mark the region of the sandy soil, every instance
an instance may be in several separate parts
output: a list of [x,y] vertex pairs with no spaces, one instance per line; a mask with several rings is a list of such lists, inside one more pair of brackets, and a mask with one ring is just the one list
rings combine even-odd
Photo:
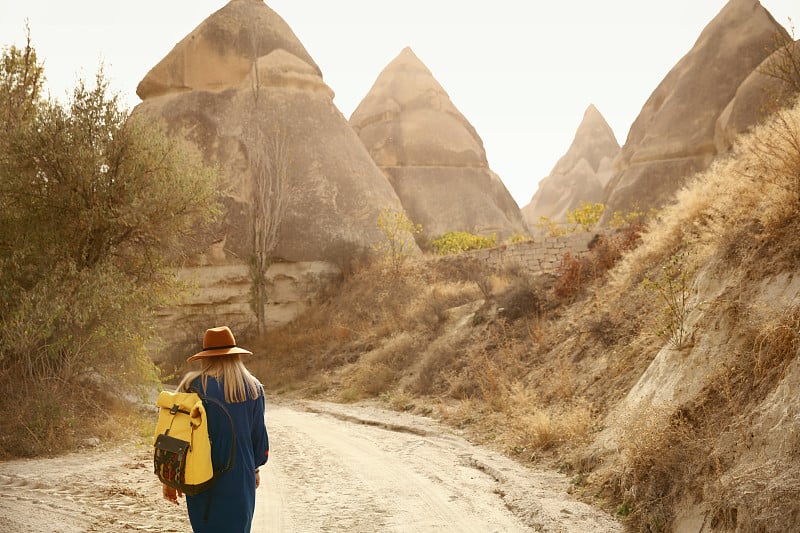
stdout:
[[[566,492],[568,481],[557,473],[527,469],[502,456],[471,444],[429,419],[362,406],[305,402],[268,404],[267,421],[271,443],[271,460],[262,471],[262,485],[258,492],[253,532],[427,532],[431,531],[484,532],[534,531],[580,533],[621,531],[621,527],[609,517],[570,497]],[[106,449],[88,450],[54,459],[19,460],[0,463],[0,523],[4,532],[48,533],[144,531],[151,532],[190,532],[183,502],[178,509],[161,498],[147,445],[131,445]]]

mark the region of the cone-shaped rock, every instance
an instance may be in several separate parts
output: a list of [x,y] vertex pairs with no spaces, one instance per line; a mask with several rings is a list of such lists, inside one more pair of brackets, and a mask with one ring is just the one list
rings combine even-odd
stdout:
[[208,18],[176,45],[170,53],[150,71],[137,87],[137,94],[142,100],[169,93],[197,90],[222,90],[236,86],[250,74],[253,61],[266,56],[276,50],[282,50],[299,59],[305,66],[305,70],[310,71],[321,79],[322,75],[319,68],[283,19],[260,0],[234,0]]
[[[248,257],[247,229],[253,186],[253,163],[259,152],[272,157],[270,146],[276,142],[284,144],[289,183],[275,256],[290,261],[341,259],[338,254],[368,247],[381,237],[376,221],[381,207],[401,209],[398,197],[332,101],[332,92],[322,80],[319,70],[285,22],[260,0],[232,0],[181,41],[139,84],[139,93],[145,100],[134,111],[162,117],[172,131],[180,133],[197,145],[206,158],[222,167],[230,181],[225,233],[226,247],[238,257]],[[252,140],[253,135],[261,135],[260,144]]]
[[501,236],[524,232],[525,228],[519,208],[500,179],[489,167],[481,138],[469,122],[457,109],[430,71],[409,48],[405,48],[380,74],[369,92],[351,116],[350,122],[377,164],[387,175],[411,219],[422,226],[427,237],[436,237],[448,231],[466,231],[482,234],[496,233]]
[[604,191],[605,221],[616,210],[626,211],[636,206],[643,208],[656,207],[668,202],[689,176],[708,167],[716,152],[714,141],[716,122],[746,77],[766,58],[777,34],[784,31],[757,0],[730,0],[715,18],[704,29],[693,47],[673,68],[650,96],[633,124],[615,165],[616,173]]
[[715,144],[718,151],[723,152],[729,150],[738,135],[746,131],[774,111],[790,104],[800,91],[800,40],[781,46],[759,65],[744,81],[737,90],[734,98],[725,109],[717,121]]
[[[318,264],[346,266],[355,255],[367,253],[385,238],[376,224],[382,208],[402,210],[398,196],[332,100],[333,93],[322,80],[320,71],[286,23],[260,0],[233,0],[202,22],[142,79],[137,92],[144,100],[133,113],[163,121],[169,132],[191,142],[208,161],[219,166],[225,176],[224,211],[220,225],[201,237],[196,272],[210,266],[220,267],[197,282],[206,290],[193,306],[211,305],[229,323],[243,323],[249,313],[247,265],[255,253],[254,228],[264,234],[262,224],[266,219],[277,228],[274,248],[267,253],[273,260],[316,265],[295,269],[283,303],[294,305],[305,296],[299,285],[329,268]],[[259,207],[256,201],[259,186],[273,184],[266,207]],[[282,290],[272,290],[270,297],[283,297]],[[274,178],[283,175],[278,187]],[[285,268],[278,276],[286,279]]]
[[585,112],[583,119],[566,154],[560,158],[548,176],[542,179],[530,203],[522,209],[523,217],[529,228],[534,228],[542,216],[556,222],[565,222],[567,213],[577,207],[581,201],[588,202],[597,202],[601,200],[603,188],[612,176],[612,162],[619,152],[620,147],[612,130],[604,118],[594,105],[590,105]]

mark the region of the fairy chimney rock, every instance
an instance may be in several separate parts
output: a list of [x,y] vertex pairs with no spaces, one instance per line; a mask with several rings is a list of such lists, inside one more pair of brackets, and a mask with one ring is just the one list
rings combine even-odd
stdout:
[[446,92],[428,69],[410,48],[405,48],[380,74],[372,87],[350,118],[350,123],[361,139],[372,157],[389,179],[411,219],[422,226],[427,237],[436,237],[448,231],[466,231],[482,234],[496,233],[500,236],[526,232],[519,208],[500,179],[489,167],[482,140],[474,128],[455,106]]
[[530,203],[522,209],[523,216],[529,228],[534,228],[542,216],[556,222],[565,222],[567,213],[579,206],[580,202],[599,202],[602,196],[603,188],[612,176],[613,172],[612,162],[619,152],[620,147],[612,130],[602,115],[594,105],[590,105],[586,110],[569,149],[558,161],[548,176],[542,179]]
[[[206,161],[223,170],[223,213],[217,226],[200,235],[194,265],[197,270],[220,267],[203,275],[205,279],[237,279],[229,285],[209,282],[207,291],[198,298],[207,304],[236,302],[227,318],[231,324],[248,321],[248,263],[255,253],[252,229],[267,217],[277,229],[276,238],[267,253],[274,263],[306,265],[302,272],[329,272],[317,263],[343,267],[359,256],[371,254],[384,237],[376,223],[382,209],[402,210],[398,196],[333,101],[333,93],[324,82],[319,68],[283,19],[260,0],[233,0],[213,14],[176,45],[140,82],[137,92],[143,100],[132,112],[162,122],[170,134],[193,145]],[[269,204],[259,215],[255,190],[271,190]],[[281,185],[271,188],[258,185],[274,182],[279,171]],[[295,300],[285,303],[300,308]],[[203,306],[194,301],[195,310]]]
[[757,0],[730,0],[701,33],[693,47],[672,69],[649,97],[630,129],[627,139],[615,163],[615,175],[604,190],[605,222],[614,211],[658,207],[668,202],[691,175],[708,167],[716,154],[715,135],[717,120],[734,97],[739,86],[767,56],[776,36],[785,31]]
[[317,76],[321,82],[322,74],[319,68],[283,19],[260,0],[233,0],[208,18],[174,47],[170,53],[148,72],[137,87],[137,94],[142,100],[167,94],[198,90],[209,91],[221,91],[239,86],[251,74],[253,63],[275,51],[279,50],[296,58],[291,64],[285,63],[290,69]]
[[734,97],[717,120],[715,134],[715,147],[720,152],[725,152],[731,149],[738,135],[747,131],[771,113],[793,103],[800,89],[800,40],[792,42],[787,36],[778,35],[776,40],[783,43],[760,64],[744,81],[738,88]]

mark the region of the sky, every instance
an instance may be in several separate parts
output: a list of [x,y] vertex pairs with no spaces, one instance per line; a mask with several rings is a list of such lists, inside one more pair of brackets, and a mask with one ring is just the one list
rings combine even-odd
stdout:
[[[624,144],[629,128],[652,92],[673,66],[690,50],[703,29],[726,4],[726,0],[567,0],[540,2],[517,0],[402,0],[267,0],[267,4],[288,23],[322,71],[324,79],[335,93],[334,103],[348,120],[385,66],[408,45],[428,68],[483,140],[489,162],[520,207],[527,205],[539,185],[570,146],[587,106],[594,104],[610,125],[620,145]],[[92,80],[101,63],[113,89],[130,109],[141,101],[134,92],[138,83],[182,38],[228,1],[224,0],[139,0],[135,2],[28,0],[0,0],[0,46],[24,44],[26,19],[30,27],[32,43],[45,66],[46,86],[52,97],[65,100],[79,78]],[[787,30],[800,21],[800,0],[764,0],[760,1]]]

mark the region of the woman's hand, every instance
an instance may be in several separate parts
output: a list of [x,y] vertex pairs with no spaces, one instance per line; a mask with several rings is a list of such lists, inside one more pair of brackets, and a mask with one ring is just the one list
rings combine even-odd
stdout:
[[260,473],[258,469],[256,469],[255,472],[255,486],[257,489],[260,485]]
[[178,498],[182,497],[183,495],[181,491],[167,485],[162,484],[162,496],[167,500],[177,505],[178,503]]

